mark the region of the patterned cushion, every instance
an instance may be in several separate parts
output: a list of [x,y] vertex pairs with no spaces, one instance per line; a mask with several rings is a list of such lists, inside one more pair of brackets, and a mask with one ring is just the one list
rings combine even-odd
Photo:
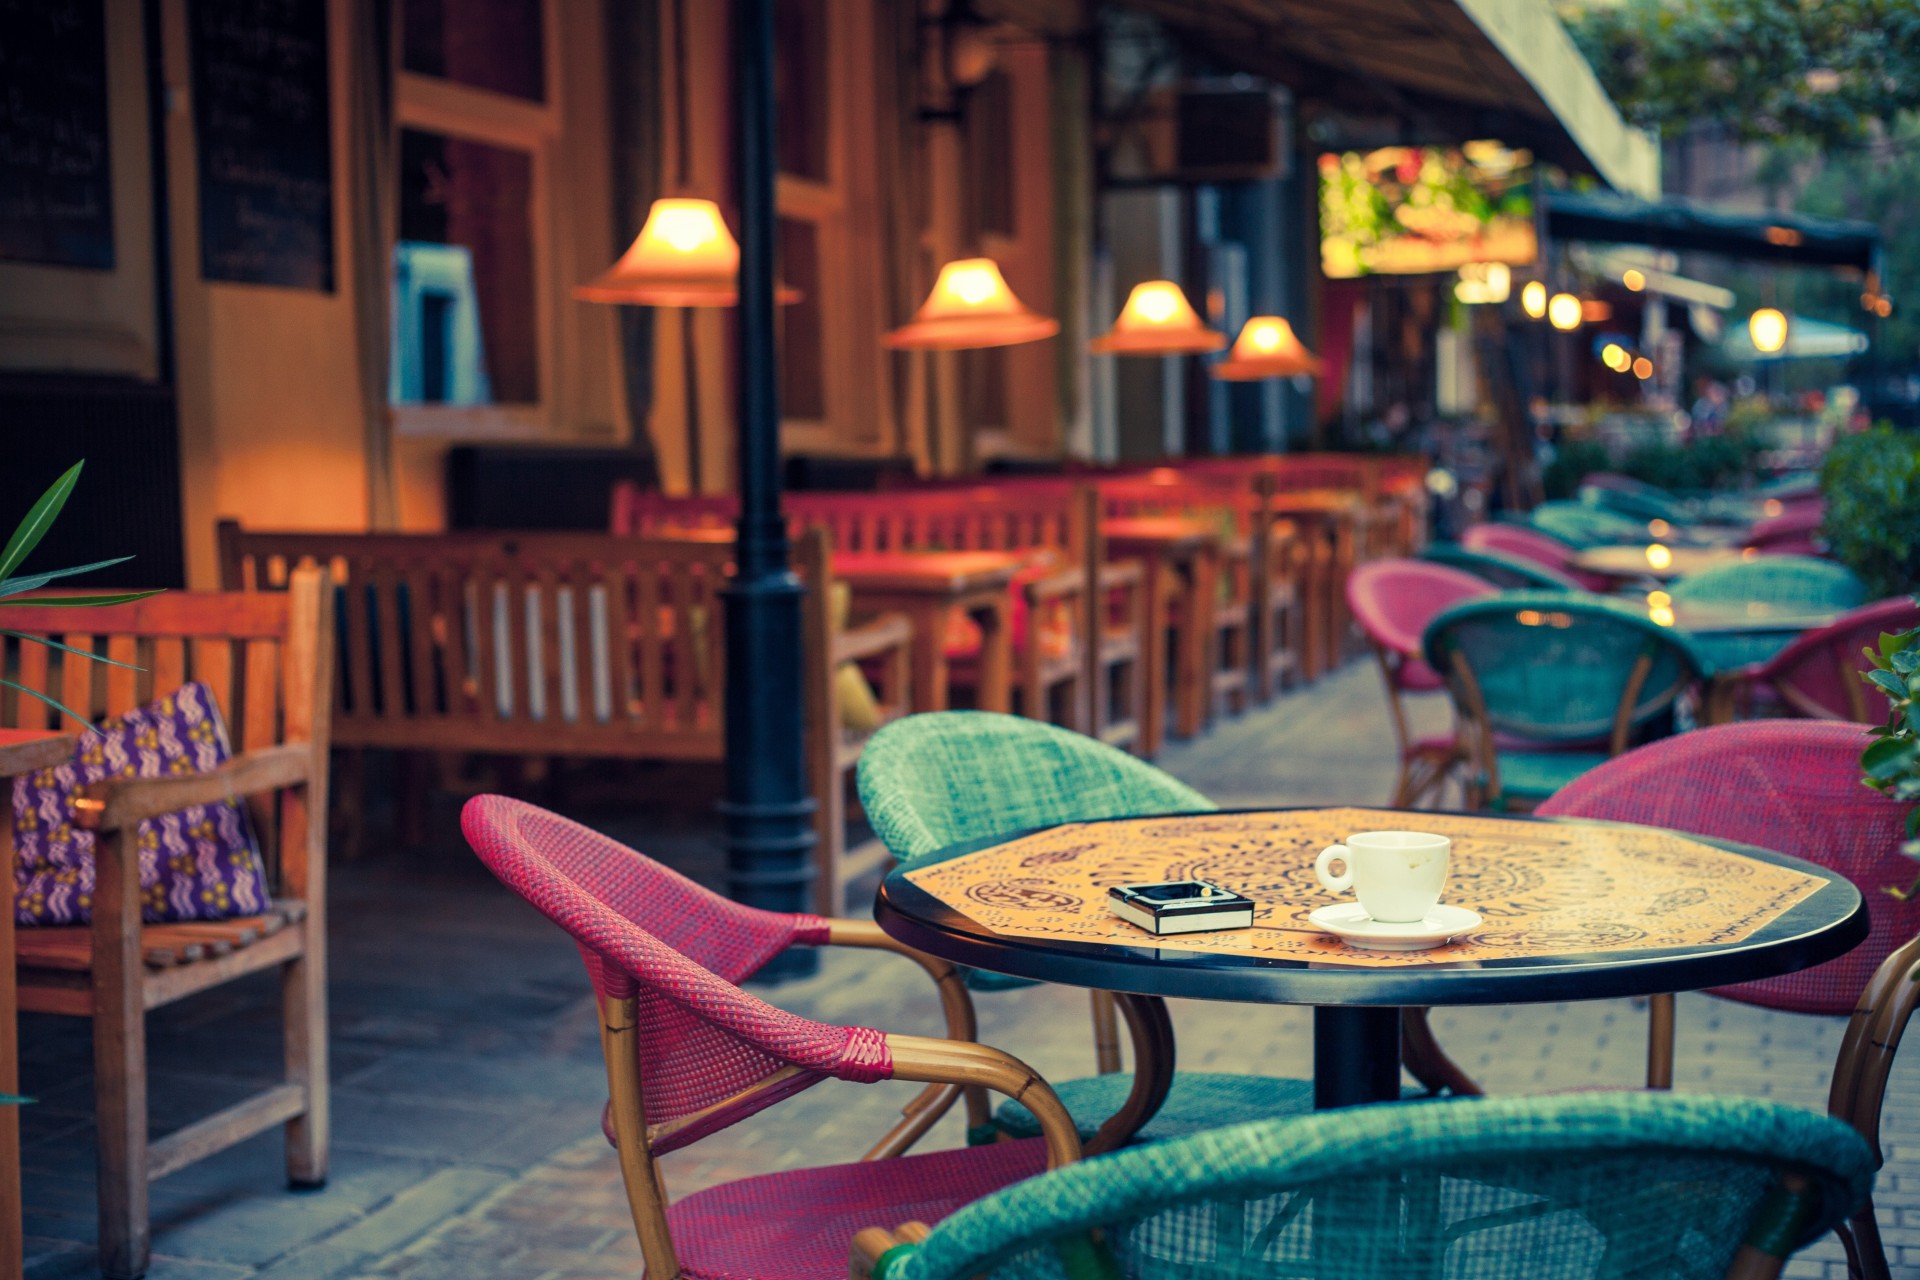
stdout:
[[[209,687],[192,682],[152,704],[104,723],[81,740],[71,761],[15,779],[13,806],[17,848],[15,916],[20,925],[74,925],[89,922],[94,881],[94,833],[73,825],[73,802],[83,787],[108,778],[152,777],[207,771],[230,759],[230,741]],[[137,834],[143,920],[153,923],[216,919],[262,912],[270,906],[265,869],[245,813],[233,802],[190,808],[140,823]]]

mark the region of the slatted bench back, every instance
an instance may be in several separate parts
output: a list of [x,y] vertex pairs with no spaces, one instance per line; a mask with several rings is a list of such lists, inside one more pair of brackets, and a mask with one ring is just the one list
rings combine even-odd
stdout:
[[732,548],[724,542],[584,534],[350,534],[246,531],[228,522],[221,526],[223,578],[233,588],[273,592],[295,565],[324,566],[338,598],[341,657],[333,735],[341,745],[652,758],[715,759],[721,755],[724,666],[720,590],[731,570]]

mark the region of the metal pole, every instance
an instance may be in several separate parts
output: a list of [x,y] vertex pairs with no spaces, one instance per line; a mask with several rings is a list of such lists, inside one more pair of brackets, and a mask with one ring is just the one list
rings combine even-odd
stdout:
[[[734,0],[735,70],[738,84],[736,152],[740,230],[738,399],[740,424],[737,454],[739,506],[735,576],[726,590],[725,818],[729,893],[742,903],[776,911],[799,912],[811,909],[813,835],[803,740],[801,587],[791,570],[780,492],[780,455],[774,316],[774,74],[772,0]],[[813,950],[790,950],[762,970],[762,977],[801,977],[818,967]]]

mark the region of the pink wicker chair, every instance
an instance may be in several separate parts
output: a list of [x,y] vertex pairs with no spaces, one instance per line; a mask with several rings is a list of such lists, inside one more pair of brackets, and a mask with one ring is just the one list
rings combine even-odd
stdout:
[[[1002,1186],[1079,1158],[1080,1148],[1072,1120],[1041,1077],[1013,1057],[973,1042],[973,1007],[954,968],[893,943],[870,922],[773,913],[735,904],[602,835],[537,807],[496,795],[469,801],[461,819],[466,839],[494,874],[575,938],[598,998],[611,1097],[604,1126],[618,1149],[631,1212],[650,1278],[821,1280],[845,1276],[854,1232],[876,1221],[932,1220]],[[861,1162],[752,1177],[701,1191],[668,1206],[655,1160],[828,1078],[864,1083],[900,1078],[929,1084]],[[921,963],[938,985],[952,1039],[933,1039],[818,1023],[772,1007],[736,986],[787,947],[825,943],[891,950]],[[1044,1137],[923,1155],[901,1156],[963,1094],[975,1125],[988,1120],[983,1088],[1014,1097],[1041,1118]]]
[[1867,666],[1861,651],[1876,645],[1882,633],[1900,633],[1920,626],[1920,606],[1901,596],[1852,609],[1825,627],[1801,635],[1768,661],[1716,674],[1707,706],[1707,722],[1722,725],[1761,706],[1768,715],[1844,720],[1870,724],[1883,722],[1888,710],[1887,699],[1858,677]]
[[1747,532],[1746,547],[1771,554],[1825,555],[1826,548],[1819,535],[1824,522],[1825,510],[1823,501],[1788,506],[1779,514],[1756,521]]
[[[1870,910],[1870,936],[1851,952],[1808,970],[1713,990],[1725,999],[1810,1015],[1854,1015],[1839,1054],[1828,1101],[1831,1114],[1852,1124],[1878,1149],[1880,1112],[1892,1059],[1915,1003],[1914,972],[1920,958],[1920,900],[1900,901],[1883,890],[1912,883],[1915,864],[1901,853],[1907,807],[1863,785],[1858,756],[1870,739],[1860,725],[1833,721],[1773,720],[1701,729],[1641,747],[1593,769],[1543,803],[1536,813],[1661,826],[1776,849],[1843,874],[1859,888]],[[1652,1000],[1647,1083],[1650,1088],[1671,1087],[1675,1027],[1672,995]],[[1884,1278],[1888,1272],[1870,1205],[1840,1231],[1856,1276]]]
[[1471,550],[1501,554],[1533,562],[1565,575],[1585,589],[1602,593],[1612,591],[1611,579],[1584,572],[1572,566],[1577,550],[1552,536],[1526,526],[1504,523],[1486,523],[1469,527],[1461,534],[1460,543]]
[[1391,804],[1406,808],[1440,792],[1456,766],[1466,760],[1466,747],[1457,734],[1415,739],[1411,734],[1403,701],[1404,695],[1445,691],[1445,684],[1420,656],[1425,625],[1447,608],[1461,601],[1495,594],[1495,588],[1471,574],[1432,562],[1390,558],[1355,566],[1348,579],[1346,591],[1350,611],[1372,646],[1382,674],[1399,752],[1399,769]]

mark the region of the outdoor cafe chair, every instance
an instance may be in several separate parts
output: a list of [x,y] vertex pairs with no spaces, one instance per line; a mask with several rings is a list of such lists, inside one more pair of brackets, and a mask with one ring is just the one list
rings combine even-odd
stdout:
[[[1797,720],[1753,722],[1703,729],[1643,747],[1595,769],[1538,807],[1541,815],[1638,823],[1764,846],[1836,871],[1855,884],[1868,904],[1871,924],[1867,940],[1841,957],[1796,973],[1712,990],[1711,994],[1738,1002],[1809,1015],[1854,1014],[1840,1051],[1829,1098],[1830,1114],[1855,1126],[1876,1148],[1888,1071],[1920,989],[1912,980],[1920,957],[1920,900],[1902,901],[1885,891],[1913,883],[1916,865],[1901,853],[1906,806],[1862,784],[1859,756],[1870,739],[1860,726],[1849,723]],[[1671,1087],[1675,1033],[1673,996],[1652,1000],[1647,1081],[1650,1088]],[[1870,1204],[1841,1233],[1858,1275],[1885,1277],[1886,1269]]]
[[1429,624],[1424,637],[1424,659],[1446,681],[1471,752],[1468,805],[1502,810],[1529,809],[1582,774],[1639,741],[1667,732],[1679,696],[1711,670],[1682,632],[1653,624],[1645,612],[1603,597],[1583,593],[1509,592],[1452,606]]
[[1867,588],[1852,571],[1837,563],[1815,557],[1792,554],[1768,554],[1737,560],[1676,579],[1667,590],[1675,601],[1741,604],[1751,603],[1804,608],[1811,611],[1852,609],[1866,601]]
[[[997,1050],[975,1043],[972,1005],[953,967],[895,944],[871,922],[764,911],[732,902],[611,839],[553,813],[503,796],[483,795],[468,802],[461,817],[466,840],[498,878],[574,937],[598,1000],[610,1096],[604,1127],[615,1146],[649,1278],[818,1280],[845,1275],[848,1241],[861,1226],[914,1214],[942,1215],[996,1188],[1079,1158],[1080,1142],[1054,1093],[1030,1067]],[[903,1118],[858,1162],[749,1177],[696,1192],[669,1205],[656,1160],[829,1078],[865,1084],[894,1079],[928,1084],[904,1109]],[[841,945],[891,951],[920,963],[937,984],[950,1038],[937,1039],[820,1023],[775,1008],[737,986],[790,946]],[[963,1095],[977,1123],[985,1118],[983,1087],[1020,1099],[1038,1119],[1042,1139],[910,1156],[903,1153]]]
[[[1075,821],[1213,811],[1218,807],[1200,793],[1150,764],[1086,736],[1012,716],[971,710],[912,715],[886,726],[872,737],[857,769],[860,798],[873,828],[902,866],[910,867],[959,842]],[[1159,1110],[1134,1137],[1153,1142],[1248,1118],[1305,1113],[1312,1108],[1312,1082],[1307,1080],[1178,1071]],[[1115,1004],[1126,1018],[1135,1047],[1152,1031],[1139,1023],[1130,1004],[1096,991],[1093,1009],[1098,1075],[1060,1082],[1054,1088],[1089,1142],[1106,1125],[1129,1130],[1141,1079],[1121,1074]],[[1409,1068],[1429,1091],[1479,1092],[1476,1086],[1440,1052],[1421,1009],[1404,1014]],[[1034,1132],[1032,1115],[1018,1103],[1003,1106],[993,1120],[998,1133],[1026,1138]],[[1023,979],[996,978],[986,985],[1002,988],[1030,985]]]
[[1575,591],[1585,589],[1581,581],[1537,561],[1490,549],[1472,549],[1454,543],[1434,543],[1421,552],[1421,559],[1469,573],[1501,590],[1556,590]]
[[1859,677],[1866,665],[1861,651],[1877,645],[1881,634],[1898,634],[1920,626],[1920,605],[1902,596],[1854,608],[1824,627],[1803,633],[1769,659],[1716,674],[1706,710],[1707,723],[1723,724],[1762,708],[1768,716],[1844,720],[1868,724],[1882,723],[1887,713],[1887,699]]
[[1605,593],[1611,589],[1612,580],[1604,576],[1582,572],[1573,566],[1578,549],[1538,529],[1504,522],[1490,522],[1471,526],[1462,532],[1460,542],[1467,550],[1500,555],[1537,564],[1551,571],[1560,581],[1549,583],[1524,583],[1502,584],[1513,587],[1538,585],[1545,586],[1574,585],[1584,589]]
[[1621,1093],[1515,1098],[1446,1105],[1356,1107],[1282,1121],[1258,1121],[1099,1157],[995,1193],[928,1230],[918,1224],[868,1228],[854,1241],[854,1273],[882,1280],[1038,1280],[1063,1276],[1093,1280],[1267,1280],[1395,1280],[1416,1275],[1474,1280],[1703,1280],[1777,1277],[1785,1258],[1844,1219],[1869,1194],[1877,1162],[1867,1144],[1848,1126],[1815,1112],[1749,1099]]
[[1526,523],[1562,541],[1583,549],[1604,545],[1645,542],[1650,535],[1647,521],[1577,502],[1561,500],[1541,503],[1528,514]]
[[1372,647],[1382,675],[1398,751],[1398,771],[1390,805],[1396,808],[1410,807],[1439,794],[1469,754],[1457,728],[1448,734],[1416,738],[1409,727],[1404,699],[1407,695],[1444,692],[1445,683],[1421,657],[1421,639],[1429,621],[1454,604],[1495,594],[1495,588],[1478,576],[1440,564],[1417,560],[1391,559],[1357,565],[1347,583],[1348,607]]
[[1612,473],[1596,473],[1585,478],[1579,487],[1577,497],[1584,504],[1642,521],[1663,520],[1673,525],[1692,523],[1698,519],[1697,512],[1686,502],[1664,489]]
[[1747,548],[1771,554],[1791,554],[1820,555],[1826,549],[1820,533],[1825,523],[1825,507],[1823,502],[1805,502],[1787,506],[1778,514],[1757,520],[1749,528],[1745,542]]

